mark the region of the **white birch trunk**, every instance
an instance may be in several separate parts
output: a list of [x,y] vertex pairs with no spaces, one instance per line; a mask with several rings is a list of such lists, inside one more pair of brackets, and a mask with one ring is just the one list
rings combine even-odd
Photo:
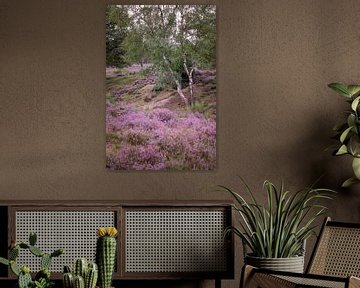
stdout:
[[174,74],[175,74],[170,65],[169,60],[165,57],[167,56],[163,55],[163,58],[167,65],[170,72],[171,76],[177,87],[177,92],[179,95],[181,99],[184,103],[186,105],[190,104],[189,103],[187,99],[182,91],[182,87],[180,82],[176,77]]
[[190,105],[193,104],[194,100],[193,89],[193,76],[194,68],[191,68],[190,72],[189,70],[186,63],[186,55],[183,55],[183,65],[188,77],[189,81],[190,100],[189,103]]

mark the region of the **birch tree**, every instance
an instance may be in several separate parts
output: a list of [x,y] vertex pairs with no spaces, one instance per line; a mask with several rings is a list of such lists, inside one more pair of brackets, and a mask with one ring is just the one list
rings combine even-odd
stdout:
[[[131,29],[143,36],[141,38],[145,45],[139,45],[134,49],[143,49],[146,47],[147,52],[153,63],[158,75],[165,74],[171,79],[172,83],[176,86],[176,90],[179,96],[185,105],[191,105],[195,100],[193,85],[194,85],[194,73],[197,68],[206,68],[215,66],[215,47],[216,23],[215,6],[211,5],[139,5],[135,6],[129,6],[129,15],[131,22]],[[184,82],[189,85],[189,94],[187,97],[183,91],[183,86]],[[186,75],[186,82],[181,76]]]

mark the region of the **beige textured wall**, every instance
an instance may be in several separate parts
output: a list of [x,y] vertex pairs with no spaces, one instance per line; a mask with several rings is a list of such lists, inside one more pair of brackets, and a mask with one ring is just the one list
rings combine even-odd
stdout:
[[[0,200],[51,199],[86,199],[192,200],[223,199],[227,196],[211,189],[213,184],[223,184],[235,187],[239,185],[236,175],[242,175],[255,190],[258,196],[264,199],[261,188],[264,179],[270,179],[278,183],[284,179],[290,189],[299,188],[310,183],[322,173],[326,173],[321,185],[338,189],[341,182],[352,171],[346,158],[334,158],[324,149],[331,144],[332,126],[339,121],[346,106],[343,100],[327,89],[326,84],[335,81],[360,82],[360,22],[356,20],[360,12],[360,1],[302,0],[239,0],[189,1],[194,3],[216,3],[218,8],[218,169],[214,172],[177,173],[173,172],[109,172],[105,170],[104,80],[104,18],[105,0],[31,0],[0,0]],[[360,211],[359,186],[347,191],[342,191],[328,213],[336,219],[350,221],[359,221]],[[226,281],[225,287],[237,287],[238,275],[236,281]],[[153,1],[129,1],[121,3],[157,3]],[[184,0],[178,0],[165,3],[190,3]],[[240,259],[235,269],[240,270]]]

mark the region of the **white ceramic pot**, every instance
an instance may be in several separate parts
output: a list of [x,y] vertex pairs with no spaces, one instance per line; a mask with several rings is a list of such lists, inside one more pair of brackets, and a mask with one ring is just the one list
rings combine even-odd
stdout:
[[282,271],[302,273],[304,272],[304,256],[298,256],[286,258],[271,258],[255,257],[250,255],[246,255],[245,259],[245,263],[252,266],[264,269],[266,269],[278,271]]

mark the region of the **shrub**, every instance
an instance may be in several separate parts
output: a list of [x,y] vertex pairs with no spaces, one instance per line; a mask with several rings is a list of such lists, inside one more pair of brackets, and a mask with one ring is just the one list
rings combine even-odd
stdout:
[[216,164],[216,125],[215,120],[205,118],[202,114],[189,111],[182,113],[177,113],[168,109],[162,108],[146,111],[137,111],[129,106],[125,108],[122,106],[117,107],[109,104],[107,107],[107,120],[106,124],[107,138],[107,167],[114,170],[161,170],[165,169],[188,170],[211,170],[215,168]]

